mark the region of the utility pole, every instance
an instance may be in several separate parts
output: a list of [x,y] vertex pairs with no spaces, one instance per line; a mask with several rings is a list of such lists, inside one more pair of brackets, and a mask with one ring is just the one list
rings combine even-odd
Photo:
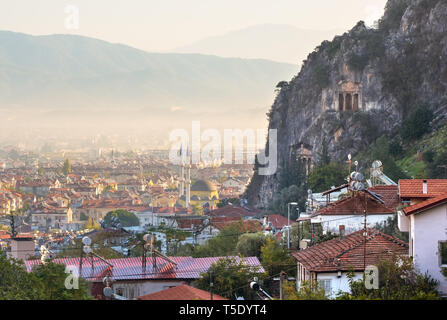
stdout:
[[212,276],[213,276],[213,272],[214,271],[210,270],[210,300],[213,300],[213,285],[214,287]]
[[11,213],[10,218],[10,222],[11,234],[12,238],[16,237],[17,234],[15,222],[15,215]]
[[364,210],[364,250],[363,255],[364,255],[363,259],[364,265],[364,270],[366,270],[366,240],[367,236],[366,225],[366,210]]
[[287,231],[288,238],[287,242],[288,244],[288,248],[290,251],[290,205],[294,205],[295,206],[299,204],[295,202],[290,202],[292,203],[288,203],[288,233]]
[[366,225],[367,221],[367,196],[365,192],[364,194],[365,199],[364,216],[364,250],[363,255],[364,255],[363,259],[364,265],[364,272],[366,269],[366,251],[367,233]]
[[280,300],[284,300],[284,290],[283,288],[284,280],[288,279],[287,278],[287,274],[283,271],[281,271],[280,276]]

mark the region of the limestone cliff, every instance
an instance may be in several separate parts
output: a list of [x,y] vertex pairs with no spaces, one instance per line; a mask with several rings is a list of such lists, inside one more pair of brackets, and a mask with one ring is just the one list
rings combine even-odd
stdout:
[[[389,0],[385,13],[376,28],[367,28],[362,21],[348,32],[329,41],[325,41],[309,55],[298,75],[289,82],[278,83],[279,92],[269,113],[269,129],[278,129],[278,162],[280,166],[290,160],[291,151],[302,143],[309,146],[312,151],[314,162],[318,160],[318,155],[321,150],[323,137],[328,141],[330,155],[335,159],[345,159],[348,153],[354,154],[366,148],[382,134],[393,135],[401,122],[411,110],[422,104],[426,105],[435,113],[437,122],[445,117],[447,100],[447,0]],[[274,175],[253,178],[247,195],[250,203],[262,207],[266,207],[277,190],[281,166]]]

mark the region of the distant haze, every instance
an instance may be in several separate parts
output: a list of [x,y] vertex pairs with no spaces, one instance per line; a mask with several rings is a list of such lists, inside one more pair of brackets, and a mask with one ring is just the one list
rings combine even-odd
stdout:
[[[266,113],[273,100],[275,87],[279,81],[288,80],[299,71],[297,65],[254,59],[224,58],[209,55],[162,53],[149,53],[123,45],[112,44],[101,40],[72,35],[34,36],[0,30],[0,128],[13,140],[36,128],[45,129],[43,135],[50,133],[57,136],[83,136],[95,135],[99,133],[127,135],[131,134],[168,140],[170,130],[177,128],[190,129],[192,120],[200,120],[204,127],[220,129],[229,128],[266,128]],[[27,140],[35,138],[37,134],[31,134]]]
[[[266,114],[274,100],[276,83],[283,80],[289,81],[298,71],[303,59],[323,40],[331,40],[334,36],[350,29],[361,19],[370,25],[382,15],[386,0],[319,0],[309,1],[287,0],[195,0],[191,1],[179,0],[158,1],[152,0],[63,0],[15,1],[0,1],[0,31],[0,60],[0,143],[19,143],[24,146],[37,146],[50,137],[69,146],[80,137],[86,141],[99,136],[110,145],[121,144],[131,147],[137,145],[165,145],[172,128],[189,128],[192,120],[200,120],[205,128],[267,128]],[[78,29],[67,28],[68,4],[78,9]]]
[[288,25],[276,25],[267,24],[263,25],[258,25],[235,31],[230,32],[224,35],[206,38],[192,44],[174,49],[175,52],[188,53],[196,53],[211,54],[226,57],[255,58],[262,58],[277,61],[299,64],[305,59],[310,52],[324,40],[332,40],[336,34],[341,34],[346,31],[342,29],[322,31],[316,30],[304,30]]
[[[252,26],[267,24],[279,24],[293,26],[303,30],[348,30],[361,19],[370,24],[382,15],[386,0],[315,0],[311,1],[297,0],[203,0],[169,0],[165,1],[147,0],[134,0],[130,1],[114,0],[42,0],[36,1],[24,0],[2,1],[0,3],[0,30],[9,30],[36,35],[72,33],[100,39],[114,43],[123,43],[147,51],[167,51],[180,47],[186,46],[206,38],[225,34]],[[75,5],[79,10],[79,29],[67,30],[65,24],[67,16],[65,9],[67,5]],[[265,49],[270,48],[270,43],[266,40]],[[261,53],[259,57],[264,57]]]

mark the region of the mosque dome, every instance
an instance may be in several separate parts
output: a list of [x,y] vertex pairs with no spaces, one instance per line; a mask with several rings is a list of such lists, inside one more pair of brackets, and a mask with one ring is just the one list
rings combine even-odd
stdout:
[[197,180],[191,187],[191,191],[206,191],[208,192],[213,191],[217,191],[217,189],[210,181],[204,180]]

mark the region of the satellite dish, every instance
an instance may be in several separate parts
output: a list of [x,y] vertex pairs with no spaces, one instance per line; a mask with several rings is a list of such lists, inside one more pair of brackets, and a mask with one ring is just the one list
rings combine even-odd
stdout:
[[148,243],[149,241],[150,243],[151,235],[150,234],[146,234],[143,236],[143,240]]
[[355,174],[355,180],[359,181],[363,181],[364,179],[364,177],[362,173],[358,172]]
[[83,250],[85,254],[86,253],[87,254],[92,252],[91,248],[88,246],[84,246]]
[[379,160],[375,160],[372,164],[372,168],[374,169],[378,169],[382,167],[382,162]]
[[82,242],[84,245],[89,246],[90,246],[91,242],[91,240],[88,236],[84,236],[86,237],[83,237]]
[[108,287],[106,287],[103,289],[103,293],[105,297],[111,297],[113,296],[113,292],[112,288]]

